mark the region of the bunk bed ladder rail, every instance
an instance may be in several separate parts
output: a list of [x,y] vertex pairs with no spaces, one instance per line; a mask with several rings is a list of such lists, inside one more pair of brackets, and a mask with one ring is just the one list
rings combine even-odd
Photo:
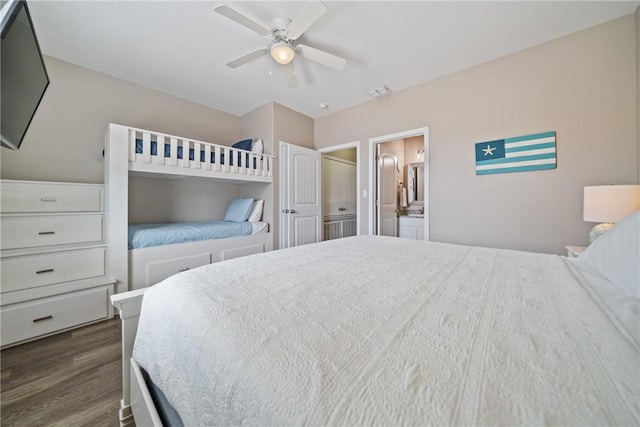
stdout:
[[274,156],[247,151],[221,145],[160,134],[133,128],[129,128],[129,161],[160,166],[208,170],[233,174],[272,177]]

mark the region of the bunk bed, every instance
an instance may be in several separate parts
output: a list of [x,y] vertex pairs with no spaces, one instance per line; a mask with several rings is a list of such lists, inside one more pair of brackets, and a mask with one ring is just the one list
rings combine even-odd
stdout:
[[[273,238],[264,222],[252,224],[250,233],[235,237],[198,239],[167,245],[154,245],[150,247],[130,248],[128,240],[129,228],[129,180],[131,176],[205,178],[224,182],[272,184],[275,156],[262,153],[262,149],[251,151],[251,140],[241,141],[233,146],[226,146],[115,124],[108,124],[105,136],[105,189],[106,197],[105,233],[107,237],[109,274],[117,280],[116,293],[150,286],[175,273],[202,265],[271,250],[273,246]],[[262,198],[264,205],[269,207],[270,201]]]

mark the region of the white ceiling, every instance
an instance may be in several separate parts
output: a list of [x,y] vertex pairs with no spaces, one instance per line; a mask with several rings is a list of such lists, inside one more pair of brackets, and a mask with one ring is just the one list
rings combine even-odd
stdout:
[[[298,41],[344,57],[348,62],[343,72],[300,58],[294,61],[299,86],[288,88],[282,68],[266,56],[235,69],[227,68],[226,62],[256,48],[270,45],[268,40],[214,12],[215,5],[225,3],[265,24],[278,15],[293,18],[303,2],[187,1],[30,1],[29,6],[43,53],[85,67],[236,115],[242,115],[269,102],[274,101],[314,118],[370,100],[367,91],[384,83],[396,91],[634,12],[640,1],[512,1],[508,2],[362,1],[325,1],[328,10]],[[328,103],[328,110],[320,110],[319,103]]]

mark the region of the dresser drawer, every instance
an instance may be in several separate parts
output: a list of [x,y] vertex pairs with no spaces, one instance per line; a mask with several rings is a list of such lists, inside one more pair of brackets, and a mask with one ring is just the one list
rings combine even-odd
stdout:
[[8,213],[51,212],[79,212],[102,211],[102,197],[103,187],[99,185],[61,183],[18,181],[2,181],[0,189],[1,212]]
[[103,214],[80,214],[78,215],[48,215],[26,216],[3,216],[0,220],[2,232],[0,239],[0,249],[10,249],[77,243],[98,242],[103,240]]
[[91,248],[87,249],[65,251],[3,258],[0,262],[1,268],[1,279],[0,286],[1,292],[8,292],[93,277],[105,275],[105,248]]
[[2,307],[0,311],[0,344],[4,346],[82,324],[111,317],[111,311],[109,305],[109,298],[113,291],[112,284],[100,287],[89,289]]

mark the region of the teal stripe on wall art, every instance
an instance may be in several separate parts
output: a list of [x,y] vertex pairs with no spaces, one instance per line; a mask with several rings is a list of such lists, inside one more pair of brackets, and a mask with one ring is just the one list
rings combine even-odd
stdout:
[[557,167],[556,152],[556,131],[540,133],[479,143],[475,144],[476,168],[476,175],[482,175],[554,169]]
[[550,169],[555,169],[557,164],[549,164],[547,165],[537,165],[531,166],[515,167],[500,169],[482,170],[476,171],[476,175],[484,175],[504,173],[521,172],[541,170]]

